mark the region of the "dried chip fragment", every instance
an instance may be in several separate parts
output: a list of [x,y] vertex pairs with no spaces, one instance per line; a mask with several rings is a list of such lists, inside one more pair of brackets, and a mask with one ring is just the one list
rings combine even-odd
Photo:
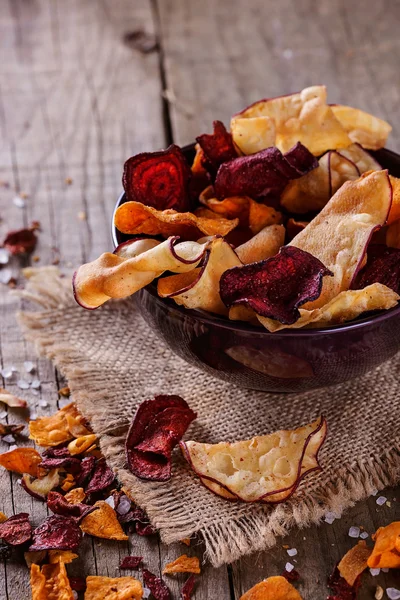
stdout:
[[390,225],[400,219],[400,179],[393,176],[389,175],[390,182],[392,187],[392,203],[387,221],[388,224]]
[[239,345],[229,347],[225,350],[226,354],[236,361],[251,369],[270,376],[285,379],[300,379],[314,376],[314,372],[309,362],[300,357],[280,351],[275,348],[271,349],[259,349],[253,346]]
[[364,288],[375,283],[380,283],[395,291],[396,293],[400,293],[400,249],[394,248],[389,248],[383,245],[369,245],[367,253],[367,263],[364,268],[360,271],[359,275],[352,286],[357,289]]
[[49,471],[46,475],[32,480],[29,474],[25,473],[22,478],[21,485],[25,490],[28,493],[35,498],[44,501],[49,492],[60,485],[62,480],[59,469],[54,469]]
[[36,564],[31,564],[30,580],[32,595],[32,600],[74,600],[74,595],[69,582],[65,566],[63,562],[58,562],[55,564],[48,564],[41,567]]
[[57,446],[62,443],[70,441],[73,437],[68,427],[67,414],[74,414],[78,413],[75,403],[70,403],[51,416],[45,417],[41,417],[33,421],[29,421],[29,426],[30,438],[34,440],[38,445],[45,446]]
[[338,565],[338,569],[341,575],[351,587],[353,586],[359,576],[367,567],[367,562],[372,550],[367,547],[366,543],[363,539],[355,546],[348,551],[341,560]]
[[66,416],[68,428],[72,435],[76,438],[83,436],[90,435],[92,431],[88,422],[82,414],[77,411],[76,413],[67,413]]
[[282,576],[273,576],[255,585],[243,595],[241,596],[240,600],[302,600],[302,599],[298,591]]
[[385,146],[388,136],[392,129],[389,123],[381,119],[359,109],[341,105],[332,105],[331,107],[334,114],[346,131],[352,141],[361,144],[364,148],[376,150]]
[[70,473],[68,473],[66,477],[61,486],[61,489],[66,492],[70,490],[74,487],[76,482],[75,481],[74,476]]
[[76,455],[81,454],[90,448],[97,439],[97,436],[94,434],[87,434],[89,435],[84,435],[77,438],[71,441],[68,445],[68,449],[71,455]]
[[196,140],[203,151],[205,158],[204,165],[211,175],[215,175],[220,165],[225,162],[237,157],[237,152],[234,145],[231,134],[226,129],[224,125],[221,121],[216,120],[213,123],[214,134],[203,134],[197,137]]
[[82,520],[86,516],[91,513],[95,510],[95,506],[86,505],[81,503],[70,503],[65,499],[63,495],[58,492],[50,491],[47,497],[47,505],[50,510],[54,513],[60,515],[74,517],[78,518],[78,520]]
[[8,517],[2,512],[0,510],[0,524],[6,521]]
[[395,521],[385,527],[379,528],[376,533],[372,536],[375,543],[372,553],[368,560],[368,567],[373,568],[400,568],[400,521]]
[[84,600],[101,600],[105,599],[110,600],[141,600],[143,596],[143,589],[141,583],[137,580],[130,576],[113,578],[101,576],[88,576],[86,579],[86,590],[84,596]]
[[231,131],[234,143],[244,155],[254,154],[262,150],[275,145],[276,131],[275,121],[271,118],[267,116],[258,116],[260,117],[238,118],[233,118],[231,125]]
[[195,585],[196,580],[194,576],[195,575],[191,575],[186,581],[181,591],[181,600],[191,600]]
[[86,533],[95,537],[118,540],[128,540],[128,536],[124,532],[117,518],[116,511],[104,501],[97,501],[94,506],[98,509],[91,513],[84,518],[81,523],[81,529]]
[[123,570],[126,569],[130,569],[134,570],[138,569],[142,566],[143,558],[144,557],[138,556],[125,556],[119,565],[119,569]]
[[163,570],[163,574],[187,573],[201,574],[200,562],[197,557],[189,557],[185,554],[180,556],[176,559],[170,563],[166,564]]
[[89,456],[82,459],[81,464],[81,469],[79,473],[76,478],[76,486],[80,486],[84,485],[91,476],[96,465],[96,458],[93,456]]
[[10,436],[8,435],[14,436],[18,435],[22,432],[25,427],[24,423],[19,425],[15,424],[6,424],[0,423],[0,436]]
[[85,500],[86,496],[86,494],[83,488],[82,487],[78,487],[78,488],[71,489],[70,491],[66,493],[64,497],[66,501],[72,504],[77,504],[81,503]]
[[32,533],[32,528],[29,521],[29,513],[19,513],[10,517],[4,522],[0,523],[0,537],[8,544],[13,546],[20,545],[30,540]]
[[86,489],[86,493],[96,492],[100,492],[108,487],[114,482],[115,476],[113,472],[107,464],[105,459],[103,458],[96,461],[93,472],[90,476],[90,480],[89,484]]
[[30,447],[20,447],[13,450],[0,454],[0,465],[10,471],[13,471],[22,474],[26,473],[34,477],[38,477],[38,466],[41,462],[42,458],[38,451]]
[[47,555],[47,551],[43,550],[44,551],[30,552],[24,552],[24,558],[27,566],[30,568],[32,564],[41,564],[46,559]]
[[48,550],[48,559],[50,564],[55,564],[61,562],[65,564],[69,564],[74,560],[78,558],[78,555],[69,550]]
[[26,408],[27,404],[26,400],[21,399],[12,394],[11,392],[3,388],[0,388],[0,402],[6,404],[10,407]]
[[155,600],[171,600],[171,594],[169,589],[163,580],[152,573],[145,569],[143,571],[143,581],[145,586],[150,589],[151,594],[154,596]]
[[14,255],[18,255],[33,252],[37,242],[37,237],[33,229],[29,228],[25,228],[25,229],[10,231],[6,236],[3,242],[3,246],[8,250],[10,254]]
[[33,542],[29,549],[31,551],[56,549],[63,550],[69,550],[73,551],[77,549],[80,543],[82,536],[82,531],[74,518],[60,515],[52,515],[45,520],[42,524],[33,531]]
[[327,600],[356,600],[357,594],[358,589],[360,585],[360,578],[357,578],[354,585],[350,586],[343,577],[342,578],[339,572],[338,567],[336,567],[334,571],[328,580],[328,586],[333,590],[333,595],[328,596]]
[[386,244],[389,248],[393,248],[400,249],[400,219],[390,224],[387,228],[386,235]]
[[282,222],[282,214],[270,206],[257,202],[247,196],[230,197],[220,201],[216,198],[207,198],[203,200],[203,204],[210,210],[217,215],[223,218],[232,219],[239,219],[239,225],[242,227],[248,227],[253,234],[257,233],[267,226]]

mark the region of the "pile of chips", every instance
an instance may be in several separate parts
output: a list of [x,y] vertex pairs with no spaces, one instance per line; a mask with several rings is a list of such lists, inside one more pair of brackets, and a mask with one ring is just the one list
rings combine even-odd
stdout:
[[383,147],[391,130],[389,123],[355,108],[327,104],[326,86],[313,86],[294,94],[256,102],[233,117],[228,131],[222,122],[215,120],[213,133],[198,135],[195,157],[191,166],[180,148],[174,144],[164,151],[135,155],[126,161],[123,176],[125,202],[116,210],[114,223],[118,231],[133,238],[95,261],[80,267],[74,276],[73,287],[76,301],[86,309],[95,309],[111,298],[125,298],[158,279],[158,294],[190,309],[200,309],[234,320],[245,320],[274,332],[284,328],[325,327],[352,320],[365,313],[395,307],[399,301],[400,281],[400,180],[385,171],[370,152]]

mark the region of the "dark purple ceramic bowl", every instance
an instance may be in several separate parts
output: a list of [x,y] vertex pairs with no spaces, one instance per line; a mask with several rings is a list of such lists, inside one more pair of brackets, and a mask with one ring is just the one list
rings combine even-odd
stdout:
[[[286,330],[271,334],[263,328],[236,322],[201,311],[186,309],[175,304],[173,300],[159,298],[154,283],[136,294],[137,304],[144,319],[158,336],[178,355],[188,362],[217,377],[243,387],[272,392],[298,392],[340,383],[362,375],[395,355],[400,348],[400,305],[392,309],[345,324],[327,328],[307,330]],[[385,148],[373,153],[374,157],[395,176],[400,177],[400,156]],[[130,238],[112,227],[112,235],[115,246]],[[193,159],[195,148],[191,145],[183,148],[189,160]],[[123,193],[118,200],[116,208],[126,200]]]

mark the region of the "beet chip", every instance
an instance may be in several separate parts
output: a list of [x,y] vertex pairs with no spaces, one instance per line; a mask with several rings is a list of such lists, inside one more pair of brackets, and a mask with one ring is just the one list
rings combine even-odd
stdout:
[[300,316],[298,307],[320,296],[323,276],[333,275],[317,258],[306,252],[292,246],[284,246],[276,256],[257,263],[232,268],[224,272],[220,281],[220,294],[223,302],[229,307],[239,304],[243,304],[254,310],[258,315],[271,318],[285,324],[293,324]]
[[89,484],[85,491],[88,493],[95,492],[99,492],[105,489],[113,483],[115,476],[112,470],[108,466],[104,458],[97,460],[94,470],[91,476]]
[[143,581],[145,586],[150,589],[151,594],[154,596],[155,600],[171,600],[171,593],[169,589],[163,580],[150,572],[144,568],[143,573]]
[[82,486],[91,475],[95,467],[96,462],[96,458],[93,456],[89,456],[84,458],[81,462],[81,469],[79,474],[76,478],[76,483],[77,487]]
[[358,588],[360,587],[360,577],[357,578],[354,585],[350,586],[343,577],[341,577],[337,566],[333,573],[328,580],[328,585],[332,590],[333,594],[328,596],[327,600],[356,600]]
[[18,255],[26,253],[31,253],[34,249],[36,245],[37,241],[37,237],[32,229],[22,229],[20,230],[10,231],[6,236],[3,243],[4,247],[13,255]]
[[158,210],[173,209],[179,212],[189,211],[189,196],[188,187],[191,176],[191,170],[180,148],[175,145],[170,145],[166,150],[150,153],[141,153],[130,158],[125,162],[122,182],[126,193],[127,200],[134,201],[153,207]]
[[76,473],[80,473],[81,462],[80,460],[71,456],[64,456],[66,457],[52,458],[46,458],[40,463],[39,467],[43,468],[47,470],[51,470],[57,468],[64,468],[67,472]]
[[43,458],[62,458],[71,457],[71,455],[68,449],[67,445],[63,446],[57,447],[49,447],[45,449],[42,453]]
[[400,292],[400,249],[387,247],[383,245],[373,245],[368,247],[367,254],[367,263],[360,273],[355,283],[352,287],[355,289],[362,289],[373,283],[380,283],[385,285],[399,294]]
[[80,503],[71,504],[65,499],[63,495],[58,492],[50,491],[47,497],[47,506],[53,513],[69,517],[76,517],[81,520],[91,512],[96,509],[96,507],[87,505]]
[[217,197],[221,199],[236,196],[248,196],[254,199],[279,198],[283,190],[290,180],[299,178],[318,166],[318,160],[300,142],[284,155],[275,147],[268,148],[255,154],[236,158],[226,163],[222,164],[218,170],[214,186]]
[[82,536],[82,532],[76,520],[72,517],[58,515],[54,515],[49,517],[38,527],[33,532],[33,544],[29,547],[29,551],[47,550],[51,549],[68,550],[72,551],[77,549],[81,541]]
[[153,419],[155,415],[167,408],[174,407],[188,408],[187,403],[180,396],[174,395],[159,395],[154,398],[155,399],[143,401],[138,407],[134,418],[128,433],[127,440],[127,445],[134,447],[143,439],[144,433],[151,420]]
[[22,544],[30,540],[32,533],[32,528],[29,522],[29,517],[28,513],[20,513],[7,519],[7,520],[0,524],[0,538],[10,545],[14,546]]
[[86,582],[85,578],[77,576],[78,577],[69,577],[69,581],[71,589],[78,592],[84,591],[86,588]]
[[124,569],[130,569],[134,570],[138,569],[141,565],[143,561],[143,557],[137,556],[125,556],[120,564],[119,569],[123,570]]
[[195,584],[195,576],[192,574],[187,580],[184,585],[181,591],[181,600],[191,600],[191,599]]
[[217,120],[213,122],[214,133],[211,135],[205,133],[195,139],[197,141],[203,151],[205,159],[203,163],[204,167],[210,172],[210,174],[215,176],[220,165],[237,157],[238,155],[234,145],[231,133],[227,132],[224,124],[220,121]]

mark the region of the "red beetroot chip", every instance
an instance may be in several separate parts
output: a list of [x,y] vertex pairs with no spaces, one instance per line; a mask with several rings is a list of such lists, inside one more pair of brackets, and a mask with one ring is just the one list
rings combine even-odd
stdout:
[[171,600],[171,593],[169,589],[163,580],[150,572],[144,568],[143,573],[143,580],[145,587],[147,587],[156,600]]
[[181,600],[191,600],[194,589],[195,583],[196,580],[194,575],[192,574],[187,580],[184,585],[181,591]]
[[71,457],[71,455],[69,451],[67,446],[63,446],[59,447],[49,447],[42,452],[42,456],[45,458],[62,458]]
[[126,194],[127,200],[139,202],[148,206],[152,206],[158,210],[173,209],[183,213],[189,210],[189,193],[188,189],[191,176],[191,170],[181,149],[175,145],[170,145],[166,150],[150,153],[141,153],[130,158],[125,162],[122,182]]
[[82,538],[82,532],[75,518],[59,515],[54,515],[49,517],[38,527],[33,532],[33,544],[29,547],[29,551],[47,550],[51,549],[68,550],[75,551],[78,547]]
[[189,408],[182,408],[175,407],[171,408],[167,408],[155,416],[146,429],[144,438],[136,447],[137,451],[155,453],[169,459],[173,449],[181,439],[190,424],[196,417],[196,413]]
[[203,134],[197,137],[196,140],[202,149],[206,160],[204,166],[211,174],[215,175],[220,165],[237,157],[238,155],[233,142],[232,136],[226,129],[224,125],[221,121],[216,120],[213,123],[214,134]]
[[285,569],[281,574],[282,578],[283,577],[289,581],[290,583],[299,581],[300,577],[300,576],[299,572],[294,569],[291,571],[290,572]]
[[81,461],[77,458],[70,456],[64,456],[66,457],[52,458],[44,458],[39,466],[47,470],[51,470],[55,468],[64,468],[67,472],[76,473],[80,472],[81,465]]
[[69,582],[72,590],[79,592],[81,591],[85,591],[86,587],[86,582],[85,578],[81,577],[77,576],[79,577],[69,577]]
[[268,148],[255,154],[236,158],[221,165],[218,170],[214,186],[217,197],[221,199],[234,196],[248,196],[254,199],[278,198],[289,181],[300,177],[318,166],[317,160],[300,142],[284,155],[275,147]]
[[22,544],[30,540],[32,533],[32,528],[29,522],[29,513],[20,513],[19,514],[12,516],[2,523],[0,523],[0,538],[10,545],[15,546]]
[[90,513],[97,509],[98,507],[86,505],[82,503],[71,504],[65,499],[63,495],[59,493],[51,490],[47,496],[47,505],[50,510],[54,513],[60,515],[72,517],[76,517],[81,520]]
[[4,240],[3,245],[12,255],[17,255],[27,253],[31,253],[34,249],[36,245],[37,241],[37,237],[32,229],[23,229],[11,231],[7,234]]
[[291,246],[284,246],[277,255],[265,260],[247,265],[232,268],[224,272],[220,280],[220,294],[223,302],[229,307],[239,304],[243,304],[254,310],[258,315],[271,318],[285,324],[293,324],[300,316],[298,307],[309,301],[317,299],[321,293],[323,276],[333,275],[319,260],[307,252]]
[[114,482],[115,476],[112,470],[108,466],[104,458],[97,460],[92,474],[91,475],[89,484],[86,489],[86,493],[98,492],[104,490]]
[[360,575],[356,580],[354,585],[350,586],[343,577],[341,577],[340,573],[337,566],[334,571],[328,580],[328,586],[332,589],[333,594],[328,596],[326,600],[356,600],[358,590],[360,586]]
[[91,475],[95,467],[96,462],[96,458],[93,456],[89,456],[82,459],[80,467],[81,467],[79,475],[76,478],[76,484],[78,488],[83,485]]
[[400,294],[400,249],[387,247],[383,245],[373,245],[368,247],[367,254],[367,265],[362,269],[353,286],[354,289],[361,289],[375,283],[380,283],[385,285]]
[[123,570],[124,569],[131,569],[136,570],[140,567],[141,567],[143,561],[143,557],[139,556],[125,556],[120,564],[119,569]]

